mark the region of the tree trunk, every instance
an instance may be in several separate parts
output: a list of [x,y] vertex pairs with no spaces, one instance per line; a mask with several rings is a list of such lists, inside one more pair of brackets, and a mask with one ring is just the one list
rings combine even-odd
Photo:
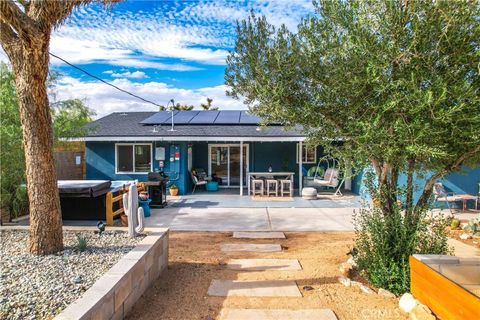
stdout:
[[53,154],[53,134],[50,110],[47,95],[46,80],[48,75],[49,51],[49,31],[31,40],[29,46],[23,46],[11,60],[14,72],[19,103],[20,115],[23,133],[23,141],[25,153],[27,186],[30,207],[30,235],[28,247],[29,252],[39,254],[46,254],[55,252],[63,249],[63,243],[62,224],[55,166]]

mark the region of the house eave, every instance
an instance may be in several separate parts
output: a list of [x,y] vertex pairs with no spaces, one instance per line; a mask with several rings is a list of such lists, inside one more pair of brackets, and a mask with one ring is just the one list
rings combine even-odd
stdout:
[[99,136],[97,137],[86,137],[71,139],[67,141],[101,142],[112,141],[184,141],[195,141],[199,142],[202,141],[206,142],[210,141],[239,142],[295,142],[304,141],[307,137],[299,136],[294,137],[292,136],[269,136],[251,137],[229,136],[161,136],[163,137],[155,136]]

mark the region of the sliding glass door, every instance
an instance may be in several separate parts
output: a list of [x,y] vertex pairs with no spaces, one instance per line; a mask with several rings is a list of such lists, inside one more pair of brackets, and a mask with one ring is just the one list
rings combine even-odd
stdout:
[[[209,176],[214,175],[217,177],[222,179],[222,186],[233,187],[240,185],[240,144],[220,144],[218,145],[209,145]],[[244,144],[243,147],[243,174],[242,185],[246,186],[246,174],[248,171],[248,145]]]

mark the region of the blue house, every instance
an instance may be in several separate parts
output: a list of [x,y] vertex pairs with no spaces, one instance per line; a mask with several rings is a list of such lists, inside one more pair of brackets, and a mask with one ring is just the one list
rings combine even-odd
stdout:
[[286,130],[279,125],[260,126],[260,119],[243,111],[174,111],[172,124],[172,112],[131,112],[113,113],[89,124],[88,133],[84,139],[86,144],[86,179],[133,180],[145,181],[149,171],[163,171],[169,176],[170,182],[178,186],[180,195],[191,191],[193,185],[190,174],[192,169],[203,169],[209,176],[214,174],[222,180],[222,188],[238,188],[241,195],[246,184],[248,172],[265,172],[271,167],[274,172],[294,172],[294,188],[301,188],[303,171],[317,165],[317,161],[323,156],[321,147],[316,147],[304,144],[305,137],[297,130]]
[[[271,167],[274,172],[294,172],[294,188],[301,189],[305,172],[318,163],[319,159],[324,156],[322,148],[304,144],[306,137],[297,129],[286,130],[279,125],[260,126],[261,120],[245,111],[195,111],[178,111],[170,112],[129,112],[113,113],[88,124],[89,131],[84,139],[86,144],[86,179],[133,180],[145,181],[149,171],[163,171],[170,177],[170,181],[178,186],[180,195],[191,192],[193,185],[190,174],[192,169],[203,169],[209,175],[214,174],[222,180],[222,188],[239,188],[239,195],[244,192],[240,185],[246,188],[247,172],[265,172]],[[480,165],[473,168],[465,168],[464,172],[451,174],[441,180],[449,191],[460,193],[478,194],[480,179]],[[350,181],[346,181],[344,187],[358,194],[362,194],[363,186],[362,172]],[[419,186],[422,181],[418,177]]]

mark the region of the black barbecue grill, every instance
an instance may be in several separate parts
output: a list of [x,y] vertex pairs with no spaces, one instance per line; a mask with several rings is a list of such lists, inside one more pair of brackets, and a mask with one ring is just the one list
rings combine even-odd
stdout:
[[148,187],[149,198],[151,198],[150,207],[163,207],[167,204],[166,197],[166,185],[169,181],[169,177],[162,172],[148,172],[148,181],[144,183],[146,187]]

